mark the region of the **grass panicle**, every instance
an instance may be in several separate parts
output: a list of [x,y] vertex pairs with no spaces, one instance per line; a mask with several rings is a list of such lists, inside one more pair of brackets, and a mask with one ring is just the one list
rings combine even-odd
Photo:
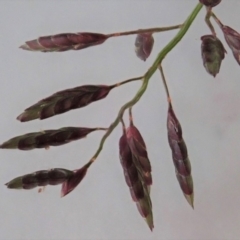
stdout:
[[[8,188],[17,189],[31,189],[38,186],[55,185],[62,184],[61,195],[65,196],[75,189],[82,181],[86,175],[88,170],[91,165],[98,157],[104,146],[106,140],[121,121],[123,126],[123,134],[119,141],[119,149],[120,159],[123,169],[125,180],[130,190],[131,196],[133,200],[136,204],[139,212],[146,221],[152,231],[154,227],[153,218],[152,204],[150,196],[150,187],[152,184],[152,173],[151,164],[149,160],[146,145],[139,131],[133,124],[131,109],[141,98],[146,91],[151,78],[167,55],[183,38],[203,6],[199,2],[184,22],[183,24],[162,28],[139,29],[134,31],[118,32],[106,35],[88,32],[75,34],[67,33],[41,37],[27,42],[20,47],[26,50],[33,51],[48,52],[73,50],[77,50],[101,44],[111,37],[128,36],[126,35],[138,34],[135,43],[136,53],[139,58],[145,61],[149,56],[152,50],[154,44],[153,33],[171,30],[175,29],[179,29],[178,33],[173,37],[159,53],[155,60],[145,73],[141,76],[126,80],[113,85],[85,85],[61,91],[41,100],[35,104],[29,107],[21,114],[17,118],[19,121],[24,122],[36,119],[44,119],[76,109],[86,106],[93,102],[100,100],[106,97],[112,89],[127,83],[138,80],[143,82],[133,97],[121,107],[115,119],[107,129],[99,128],[91,129],[81,128],[81,133],[73,127],[62,128],[57,130],[49,130],[38,132],[30,133],[13,138],[8,141],[3,143],[0,148],[16,148],[24,150],[29,150],[35,148],[47,148],[50,146],[58,146],[79,139],[96,130],[106,130],[100,141],[98,148],[90,160],[82,167],[73,171],[57,168],[39,171],[16,178],[5,184]],[[187,149],[182,136],[181,127],[172,109],[173,108],[169,108],[168,117],[168,129],[169,143],[172,150],[176,173],[178,180],[183,192],[189,203],[193,206],[193,187],[190,164],[188,158]],[[130,124],[126,130],[122,119],[127,108],[129,110]],[[171,106],[171,99],[165,81],[164,81],[169,103]]]

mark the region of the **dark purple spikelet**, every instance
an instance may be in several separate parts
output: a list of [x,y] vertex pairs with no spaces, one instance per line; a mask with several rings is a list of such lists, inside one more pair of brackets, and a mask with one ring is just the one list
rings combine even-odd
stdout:
[[152,186],[151,166],[146,147],[145,143],[138,129],[132,124],[127,128],[126,132],[128,144],[130,148],[132,153],[139,163],[144,173],[144,178],[146,185],[150,188],[151,184]]
[[201,46],[201,50],[202,54],[203,64],[205,68],[208,73],[215,77],[218,72],[219,74],[220,66],[221,68],[221,63],[225,56],[225,52],[226,52],[223,45],[219,39],[212,35],[205,35],[201,37],[202,42]]
[[224,35],[226,41],[228,45],[232,51],[234,57],[240,66],[240,34],[236,31],[228,26],[224,26],[224,24],[221,28]]
[[148,189],[148,187],[145,182],[144,177],[144,173],[140,164],[138,160],[134,156],[129,146],[125,129],[124,128],[123,134],[119,141],[119,154],[121,163],[123,168],[125,179],[130,191],[132,199],[136,203],[138,210],[141,215],[146,221],[150,229],[152,230],[154,226],[153,223],[152,205]]
[[[133,200],[136,201],[137,201],[144,196],[144,194],[143,187],[134,188],[135,185],[138,185],[139,179],[139,174],[137,168],[134,163],[132,153],[127,141],[126,134],[124,133],[120,139],[119,142],[119,151],[120,159],[124,172],[125,179],[127,184],[130,189],[131,192],[134,197]],[[137,190],[139,191],[134,191]]]
[[109,93],[115,86],[97,85],[84,85],[82,86],[73,88],[60,91],[40,101],[26,109],[23,113],[18,116],[17,119],[22,122],[30,121],[36,119],[44,119],[60,114],[64,113],[71,110],[81,108],[86,106],[93,102],[100,100],[106,97]]
[[42,170],[29,174],[28,174],[15,178],[9,182],[5,184],[8,188],[13,189],[32,189],[39,186],[54,185],[61,184],[71,177],[74,173],[71,171],[66,169],[58,168],[52,168],[54,169],[46,170]]
[[107,40],[108,36],[103,34],[86,32],[82,32],[84,33],[65,33],[48,36],[39,37],[38,39],[31,40],[26,42],[24,45],[20,46],[20,48],[31,51],[50,52],[60,52],[70,50],[78,50],[82,49],[101,44]]
[[172,151],[172,155],[173,161],[175,168],[176,177],[177,177],[179,184],[185,197],[189,204],[193,207],[194,195],[193,182],[191,172],[191,167],[189,159],[186,145],[182,136],[182,131],[181,126],[175,114],[171,105],[172,104],[169,105],[167,121],[168,139],[170,147]]
[[154,39],[152,35],[152,33],[141,33],[136,36],[135,45],[135,50],[137,57],[144,61],[150,56],[154,43]]
[[65,196],[75,189],[81,181],[82,181],[86,174],[89,167],[90,167],[91,163],[88,163],[81,168],[74,171],[73,170],[73,175],[65,181],[62,185],[61,193],[61,197],[63,197]]
[[13,138],[7,141],[0,145],[0,148],[5,149],[31,150],[37,148],[47,148],[50,146],[58,146],[69,143],[73,141],[81,139],[85,137],[90,133],[97,130],[101,130],[104,128],[90,128],[70,127],[59,128],[61,129],[51,130],[47,130],[39,132],[35,132],[22,135]]
[[198,1],[208,7],[214,7],[220,3],[222,1],[220,0],[200,0]]

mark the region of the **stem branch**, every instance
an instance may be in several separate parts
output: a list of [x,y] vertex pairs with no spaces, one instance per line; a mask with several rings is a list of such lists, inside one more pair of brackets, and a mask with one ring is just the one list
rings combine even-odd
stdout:
[[221,22],[213,12],[211,12],[211,15],[219,26],[221,28],[224,26]]
[[126,80],[115,84],[111,86],[112,88],[120,86],[130,82],[140,80],[144,78],[144,76],[139,76],[141,77],[137,77],[129,79]]
[[89,162],[91,163],[94,162],[100,153],[107,138],[112,132],[119,123],[121,120],[126,109],[130,108],[131,107],[138,102],[146,90],[150,79],[155,72],[158,68],[161,63],[166,56],[178,43],[183,37],[186,33],[203,6],[201,3],[198,3],[184,23],[183,25],[174,38],[161,50],[156,59],[148,71],[145,73],[141,87],[139,89],[134,97],[128,102],[123,105],[120,110],[116,118],[109,127],[107,131],[103,136],[100,142],[98,149]]
[[210,18],[212,15],[212,8],[210,7],[205,8],[207,9],[207,13],[205,17],[205,21],[208,26],[210,29],[210,30],[215,37],[216,35],[216,33],[214,28],[210,20]]
[[133,126],[133,120],[132,111],[132,107],[129,107],[129,118],[130,126]]
[[159,68],[161,75],[164,86],[166,92],[168,103],[171,103],[171,99],[169,91],[165,77],[162,66],[160,63]]
[[109,34],[107,36],[108,38],[113,37],[125,36],[130,35],[144,33],[153,33],[167,31],[181,28],[184,25],[182,24],[178,24],[180,25],[168,26],[170,27],[154,28],[142,29],[134,30],[130,31],[120,32]]

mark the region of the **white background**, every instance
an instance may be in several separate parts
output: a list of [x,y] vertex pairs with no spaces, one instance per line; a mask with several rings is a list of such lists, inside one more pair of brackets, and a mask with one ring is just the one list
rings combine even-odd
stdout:
[[[135,123],[145,139],[153,170],[153,185],[151,193],[155,227],[153,233],[149,230],[131,199],[128,188],[125,182],[118,156],[118,141],[121,135],[121,129],[119,125],[108,139],[96,163],[92,166],[83,182],[70,194],[64,198],[60,198],[60,186],[47,187],[43,193],[38,194],[36,189],[29,191],[8,190],[3,184],[15,177],[35,171],[57,167],[75,169],[80,167],[89,160],[96,151],[103,132],[92,133],[85,139],[60,147],[28,151],[10,150],[1,150],[0,155],[0,239],[110,239],[164,239],[193,239],[240,239],[240,233],[240,111],[240,69],[227,45],[223,42],[228,52],[222,64],[221,70],[215,79],[206,72],[202,64],[200,49],[200,36],[210,33],[204,21],[205,9],[202,10],[187,34],[175,49],[168,55],[163,64],[173,101],[175,111],[181,123],[192,166],[195,191],[195,210],[191,209],[181,193],[175,174],[167,139],[166,124],[167,103],[163,86],[158,72],[152,77],[147,91],[133,110]],[[140,85],[137,81],[113,90],[106,99],[92,104],[85,108],[73,111],[42,121],[37,120],[26,123],[20,123],[15,119],[25,108],[57,91],[86,84],[110,84],[144,74],[151,65],[157,54],[177,32],[176,30],[170,32],[154,34],[155,42],[153,52],[147,61],[143,62],[136,57],[134,51],[135,36],[123,37],[109,39],[105,44],[80,51],[70,51],[62,53],[41,53],[24,51],[18,47],[26,41],[40,36],[68,32],[81,32],[85,31],[106,33],[143,28],[167,26],[182,23],[197,4],[198,0],[162,0],[156,1],[138,0],[60,1],[0,0],[0,62],[1,100],[0,143],[23,133],[70,126],[94,127],[98,126],[107,127],[115,118],[120,107],[133,97]],[[214,11],[224,23],[240,31],[240,2],[227,0],[221,3]],[[222,34],[215,24],[219,38],[224,40]]]

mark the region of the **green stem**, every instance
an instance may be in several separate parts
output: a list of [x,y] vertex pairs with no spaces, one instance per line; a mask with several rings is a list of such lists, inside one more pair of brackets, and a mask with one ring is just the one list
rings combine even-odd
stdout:
[[221,22],[213,12],[211,12],[211,15],[214,19],[221,29],[222,29],[223,25],[224,26]]
[[134,81],[141,80],[145,77],[144,76],[141,76],[137,77],[125,80],[126,81],[119,82],[115,84],[110,86],[112,88],[114,88],[128,83]]
[[113,123],[109,126],[108,130],[103,136],[101,140],[98,148],[96,152],[93,156],[90,162],[94,162],[98,156],[102,149],[106,139],[112,132],[119,123],[121,120],[126,109],[130,108],[131,107],[138,102],[146,90],[150,79],[155,72],[158,68],[158,67],[166,56],[178,43],[183,37],[186,33],[203,6],[201,3],[198,3],[184,23],[182,27],[178,32],[174,38],[163,48],[150,68],[145,74],[144,76],[142,85],[134,97],[128,102],[122,106],[116,118]]
[[169,26],[170,27],[155,28],[141,29],[129,31],[123,32],[114,33],[110,34],[107,35],[108,38],[113,37],[124,36],[136,34],[145,33],[151,33],[167,31],[181,28],[184,25],[180,24],[179,25]]
[[171,98],[169,90],[167,84],[166,79],[164,74],[163,69],[161,64],[159,64],[159,68],[161,75],[163,83],[167,97],[168,104],[169,103],[171,103]]
[[130,126],[133,126],[133,118],[132,111],[132,107],[129,107],[129,122]]
[[216,33],[214,28],[210,20],[210,18],[212,15],[212,8],[211,7],[207,7],[207,12],[205,17],[205,21],[210,30],[215,37],[216,35]]

